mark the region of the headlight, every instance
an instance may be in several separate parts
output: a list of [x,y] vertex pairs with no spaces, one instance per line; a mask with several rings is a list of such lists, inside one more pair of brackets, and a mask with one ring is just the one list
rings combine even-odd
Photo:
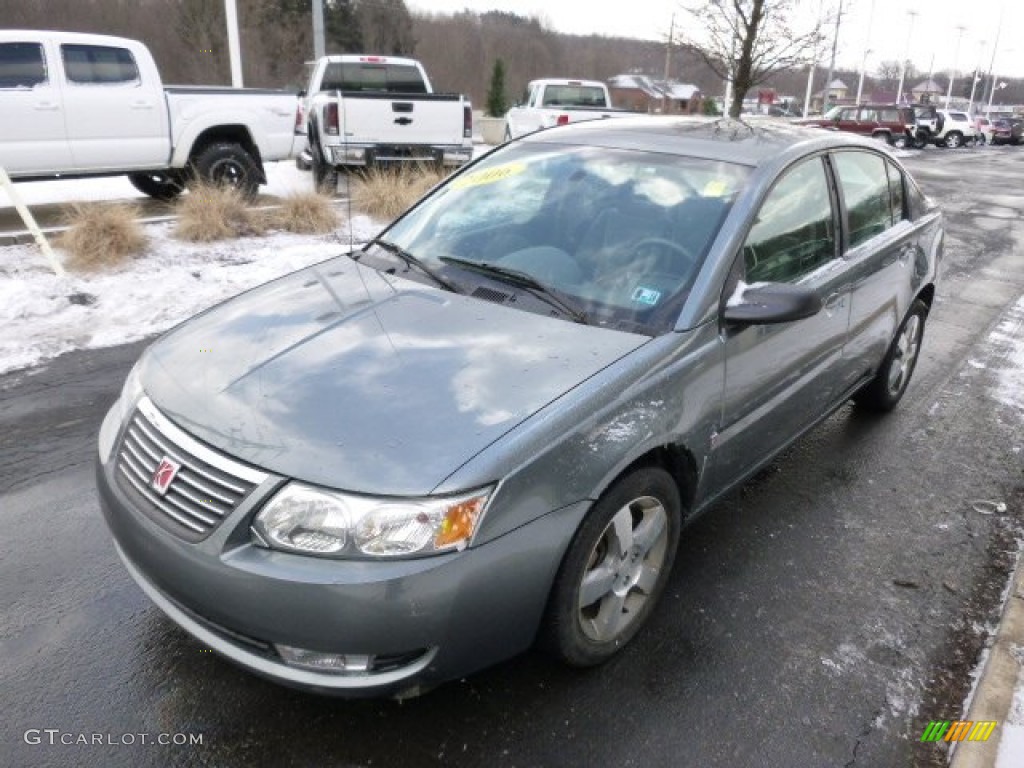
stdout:
[[291,482],[277,493],[255,518],[252,529],[254,543],[260,546],[300,553],[332,556],[361,555],[388,557],[459,550],[467,546],[478,526],[490,494],[489,490],[452,497],[404,500],[362,497],[318,489]]
[[139,372],[139,363],[135,363],[125,381],[119,398],[110,409],[101,425],[98,440],[98,449],[102,463],[106,464],[110,459],[119,430],[130,414],[138,400],[142,397],[143,393]]

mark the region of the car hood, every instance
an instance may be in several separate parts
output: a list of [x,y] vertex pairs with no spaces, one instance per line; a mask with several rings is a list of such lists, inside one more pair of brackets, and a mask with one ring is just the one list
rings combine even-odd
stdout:
[[427,495],[452,472],[540,408],[647,341],[647,337],[573,323],[443,291],[365,267],[342,256],[272,282],[218,306],[177,327],[151,347],[140,368],[144,388],[156,406],[187,432],[225,453],[275,473],[313,483],[365,493]]

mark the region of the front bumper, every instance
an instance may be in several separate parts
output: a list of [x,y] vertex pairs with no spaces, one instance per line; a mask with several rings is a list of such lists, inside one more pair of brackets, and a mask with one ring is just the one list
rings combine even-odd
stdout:
[[[116,450],[110,462],[97,464],[97,482],[102,511],[130,575],[165,614],[209,648],[252,672],[290,686],[336,695],[414,695],[422,689],[464,675],[522,652],[532,644],[560,558],[587,507],[583,502],[545,516],[502,537],[464,551],[414,559],[382,561],[331,560],[268,550],[250,544],[248,531],[252,516],[285,479],[270,475],[210,535],[198,542],[187,542],[133,507],[137,502],[116,481]],[[277,645],[335,654],[364,655],[385,660],[385,666],[354,673],[325,672],[288,665],[275,650]]]

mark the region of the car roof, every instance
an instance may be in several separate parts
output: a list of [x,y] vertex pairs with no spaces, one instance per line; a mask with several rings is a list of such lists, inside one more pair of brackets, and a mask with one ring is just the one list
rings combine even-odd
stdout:
[[881,148],[881,142],[850,133],[829,131],[814,127],[805,127],[769,117],[744,119],[654,116],[640,116],[579,122],[539,131],[524,137],[522,141],[641,150],[723,161],[754,167],[777,161],[783,155],[797,155],[847,146]]

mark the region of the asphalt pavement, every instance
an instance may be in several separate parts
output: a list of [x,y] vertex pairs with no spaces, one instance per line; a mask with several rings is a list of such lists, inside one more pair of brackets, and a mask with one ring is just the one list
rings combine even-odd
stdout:
[[899,410],[885,418],[867,417],[846,406],[684,532],[670,586],[650,625],[620,656],[599,669],[575,672],[534,652],[405,702],[336,700],[295,692],[254,677],[213,656],[163,617],[137,589],[117,559],[99,513],[93,483],[94,440],[104,410],[113,400],[141,345],[67,354],[45,366],[0,377],[0,513],[4,545],[0,568],[0,765],[21,766],[602,766],[865,766],[945,765],[948,745],[919,741],[928,721],[959,718],[979,655],[998,617],[1024,519],[1023,415],[994,398],[1000,361],[990,333],[1024,292],[1024,194],[1024,151],[1008,147],[956,151],[926,150],[906,162],[949,215],[945,268],[915,377]]

